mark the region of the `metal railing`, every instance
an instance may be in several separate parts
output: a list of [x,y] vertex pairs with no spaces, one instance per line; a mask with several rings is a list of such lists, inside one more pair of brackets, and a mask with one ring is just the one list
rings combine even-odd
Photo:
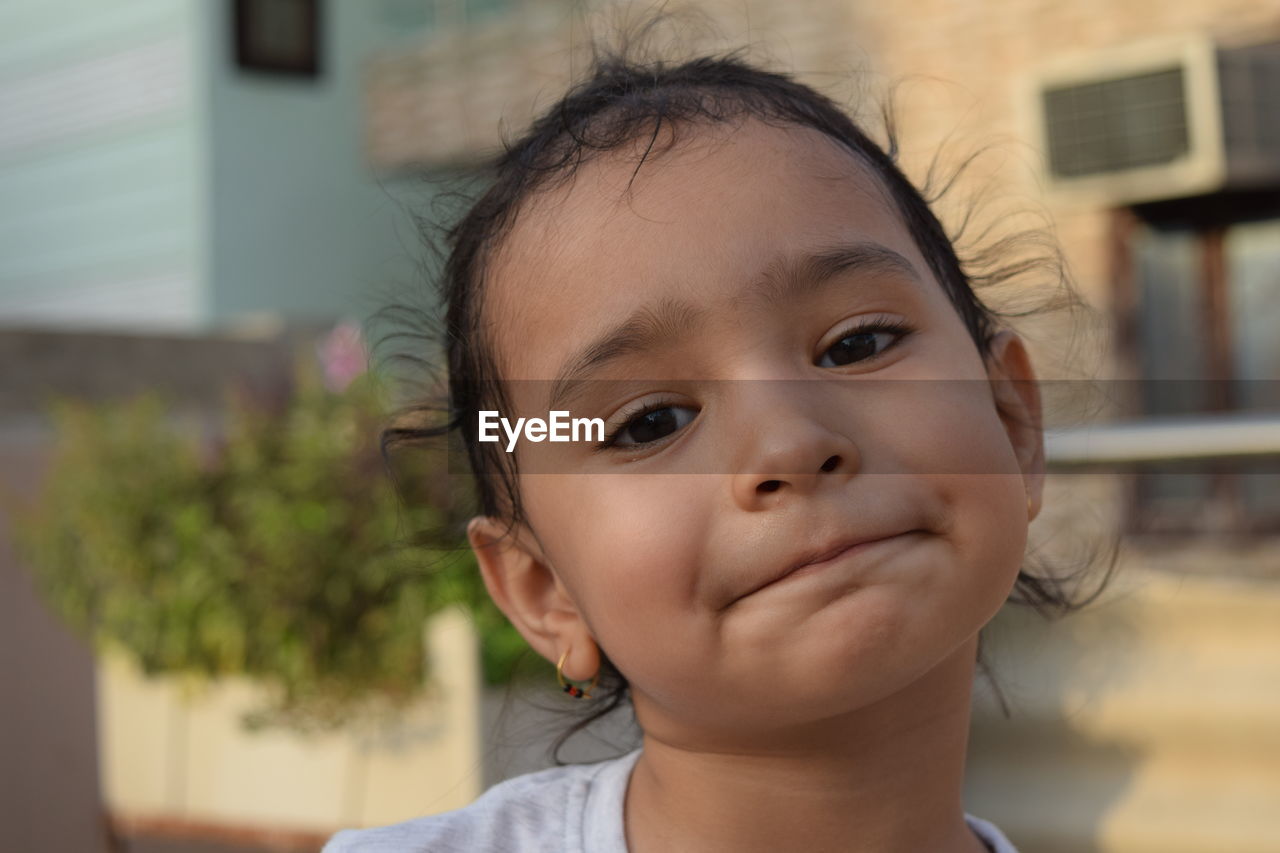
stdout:
[[1274,457],[1280,461],[1280,411],[1254,414],[1234,414],[1218,416],[1168,417],[1059,430],[1045,428],[1046,463],[1052,469],[1098,468],[1107,466],[1186,460],[1202,460]]

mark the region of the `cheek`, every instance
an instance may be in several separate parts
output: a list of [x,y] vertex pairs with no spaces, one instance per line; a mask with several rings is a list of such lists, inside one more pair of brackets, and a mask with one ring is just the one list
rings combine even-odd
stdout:
[[625,649],[611,650],[613,636],[629,644],[647,642],[628,639],[662,632],[682,610],[692,611],[708,520],[705,515],[714,502],[707,492],[715,478],[687,475],[623,474],[530,477],[545,482],[530,485],[529,512],[558,571],[569,585],[602,644],[618,664]]
[[909,417],[900,418],[905,425],[895,439],[903,467],[932,479],[934,490],[944,508],[949,541],[960,556],[967,570],[967,593],[984,600],[983,608],[994,614],[1012,586],[1024,556],[1027,539],[1026,491],[1018,461],[984,380],[967,380],[930,383],[930,403],[913,408]]
[[924,475],[948,475],[967,474],[979,477],[1006,478],[1021,475],[1017,459],[1002,422],[996,412],[989,387],[984,380],[917,380],[889,383],[882,394],[887,405],[881,407],[886,417],[876,431],[889,442],[898,461],[909,471]]
[[627,474],[614,476],[592,475],[579,478],[588,481],[575,499],[577,521],[593,556],[583,600],[594,635],[616,666],[634,683],[649,689],[666,684],[678,695],[697,677],[681,672],[681,663],[702,658],[705,613],[699,609],[698,584],[704,564],[709,510],[716,504],[711,493],[718,478],[694,475]]

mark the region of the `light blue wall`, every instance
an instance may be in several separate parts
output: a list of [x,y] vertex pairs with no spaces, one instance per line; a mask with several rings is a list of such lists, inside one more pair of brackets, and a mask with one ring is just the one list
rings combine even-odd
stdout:
[[[361,64],[376,50],[413,42],[429,33],[434,17],[432,0],[322,0],[322,76],[315,81],[242,72],[234,64],[229,0],[5,0],[0,3],[0,325],[52,325],[198,332],[261,318],[326,322],[341,317],[365,318],[384,304],[388,289],[411,286],[424,253],[406,207],[429,208],[431,189],[408,177],[376,176],[364,161]],[[459,0],[462,17],[476,20],[501,12],[508,0]]]
[[237,70],[233,64],[226,5],[208,2],[204,13],[210,48],[209,88],[212,224],[210,252],[211,318],[220,324],[264,312],[295,319],[323,321],[343,316],[363,318],[378,307],[381,289],[411,279],[419,251],[413,227],[400,202],[422,204],[424,189],[404,178],[375,179],[363,156],[361,62],[377,49],[414,39],[429,25],[429,17],[415,14],[415,6],[394,0],[328,1],[323,4],[322,75],[316,80],[256,75]]
[[204,312],[199,255],[202,221],[200,117],[193,96],[201,63],[199,45],[192,35],[199,0],[7,0],[0,4],[0,325],[187,328]]

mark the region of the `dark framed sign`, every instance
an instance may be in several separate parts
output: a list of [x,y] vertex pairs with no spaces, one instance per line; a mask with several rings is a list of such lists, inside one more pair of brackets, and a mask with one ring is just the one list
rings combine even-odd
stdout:
[[321,70],[320,52],[321,30],[320,0],[233,0],[233,26],[236,66],[245,71],[306,77],[318,77]]

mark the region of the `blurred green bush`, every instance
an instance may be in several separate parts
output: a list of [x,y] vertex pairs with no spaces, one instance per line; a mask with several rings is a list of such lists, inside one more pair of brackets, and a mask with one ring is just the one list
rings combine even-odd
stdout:
[[[472,612],[480,635],[485,683],[504,683],[529,647],[488,597],[459,520],[438,498],[443,481],[452,489],[467,478],[445,471],[445,454],[420,453],[417,468],[391,476],[377,443],[387,417],[386,392],[374,373],[360,374],[341,391],[333,390],[299,357],[289,398],[267,405],[236,389],[224,394],[224,427],[206,436],[181,424],[171,405],[156,394],[100,404],[58,399],[50,409],[57,433],[52,466],[37,502],[17,509],[16,543],[52,608],[100,647],[123,650],[149,674],[247,675],[268,688],[273,700],[245,719],[249,726],[283,725],[298,730],[329,729],[371,715],[391,713],[418,694],[424,679],[423,623],[434,611],[457,602]],[[443,503],[466,506],[468,501],[457,497]]]

